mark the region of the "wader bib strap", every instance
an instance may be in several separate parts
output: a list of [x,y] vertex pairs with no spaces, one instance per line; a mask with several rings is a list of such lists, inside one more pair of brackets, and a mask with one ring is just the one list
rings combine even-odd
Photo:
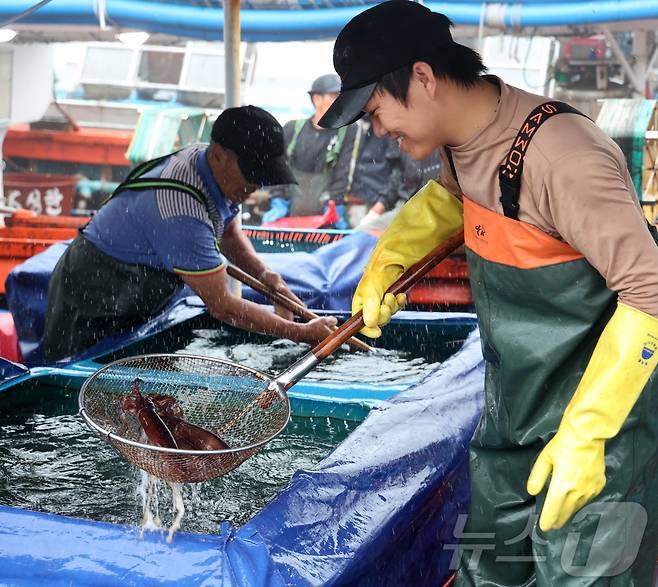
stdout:
[[193,198],[207,206],[205,195],[195,187],[182,181],[165,178],[146,178],[141,177],[156,167],[161,163],[172,156],[177,154],[181,150],[142,163],[133,168],[123,182],[119,184],[113,192],[103,203],[104,204],[120,192],[124,190],[133,190],[137,191],[155,189],[171,189],[181,191],[193,197]]
[[290,162],[294,154],[295,149],[298,138],[300,133],[306,122],[306,119],[297,119],[295,123],[293,134],[287,148],[286,154]]
[[[469,276],[477,311],[485,368],[485,407],[470,447],[471,498],[469,518],[462,532],[462,559],[455,586],[618,587],[649,587],[656,558],[658,526],[657,449],[658,377],[651,378],[618,435],[605,444],[607,485],[595,499],[561,529],[543,535],[536,525],[546,492],[535,498],[527,493],[526,482],[535,459],[554,434],[582,376],[601,333],[616,307],[617,295],[606,287],[604,278],[578,251],[518,218],[518,195],[522,165],[503,166],[500,173],[508,171],[512,208],[502,215],[464,197],[464,227]],[[524,126],[526,144],[515,145],[524,151],[543,120],[535,119],[533,128]],[[627,555],[633,540],[633,556]],[[635,514],[647,514],[642,521]]]
[[358,160],[362,136],[365,130],[365,126],[361,118],[356,124],[356,131],[351,152],[347,183],[345,193],[348,197],[352,195],[351,192],[354,178],[356,166]]
[[169,189],[183,192],[191,196],[204,205],[209,215],[215,234],[216,243],[220,241],[224,224],[212,200],[203,192],[192,185],[178,180],[166,178],[146,178],[142,176],[170,157],[177,154],[180,150],[143,163],[134,168],[125,179],[104,202],[105,203],[121,191],[126,190],[140,191],[156,189]]
[[501,202],[505,216],[514,219],[518,219],[519,206],[518,202],[521,185],[521,177],[523,169],[523,163],[528,146],[535,133],[543,123],[557,114],[566,113],[585,115],[569,105],[558,101],[550,101],[537,106],[527,117],[521,127],[508,153],[499,169],[499,183],[501,191]]

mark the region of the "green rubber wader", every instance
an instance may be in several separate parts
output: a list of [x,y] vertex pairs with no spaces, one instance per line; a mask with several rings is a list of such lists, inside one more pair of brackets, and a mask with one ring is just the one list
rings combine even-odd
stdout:
[[[657,553],[658,467],[657,446],[658,378],[654,372],[619,434],[605,444],[607,482],[603,492],[561,529],[543,534],[536,525],[547,488],[536,499],[526,492],[526,482],[536,457],[554,434],[589,361],[598,338],[616,308],[616,294],[608,289],[602,277],[583,257],[539,263],[532,267],[512,265],[500,259],[512,258],[530,225],[487,210],[483,215],[480,208],[465,199],[465,229],[469,272],[480,328],[485,367],[485,408],[470,448],[471,500],[469,517],[461,537],[462,555],[456,585],[565,587],[606,586],[650,586]],[[506,249],[498,258],[484,257],[469,245],[477,232],[487,236],[489,247]],[[530,252],[545,256],[545,244],[556,240],[530,226],[545,237],[541,248],[528,241],[523,247],[525,260]],[[508,247],[508,239],[499,235],[517,235],[516,245]],[[638,541],[642,540],[640,552],[636,555]]]
[[[616,295],[607,289],[600,275],[584,259],[536,269],[520,269],[490,262],[467,250],[470,277],[480,326],[485,367],[485,410],[470,447],[471,507],[461,544],[478,545],[485,549],[469,571],[468,565],[477,550],[464,549],[457,585],[500,586],[535,585],[539,586],[638,585],[649,587],[656,558],[656,415],[658,411],[657,382],[654,374],[618,435],[606,444],[606,487],[593,503],[635,502],[645,507],[650,523],[644,536],[644,549],[632,569],[614,577],[605,576],[623,566],[624,542],[641,529],[635,519],[620,519],[615,532],[597,533],[599,519],[595,514],[546,534],[533,527],[541,512],[545,491],[536,499],[526,492],[526,481],[536,457],[556,432],[565,409],[574,394],[600,334],[616,307]],[[468,539],[471,532],[488,536]],[[590,576],[578,576],[579,569]]]
[[328,193],[331,177],[331,170],[326,170],[318,173],[306,172],[292,166],[293,172],[298,183],[287,186],[287,190],[290,198],[290,216],[302,216],[321,215],[324,211],[328,197]]
[[46,316],[43,346],[44,360],[53,361],[68,357],[89,347],[111,334],[128,330],[142,324],[160,312],[173,295],[183,287],[183,281],[173,273],[139,264],[131,264],[120,262],[100,251],[80,234],[67,249],[56,265],[49,284],[48,295],[49,302]]
[[[582,114],[566,103],[551,101],[537,106],[526,118],[498,171],[503,215],[464,199],[464,229],[470,280],[478,316],[485,367],[485,407],[470,448],[471,502],[467,524],[455,528],[455,538],[461,542],[462,555],[455,585],[567,587],[606,586],[651,586],[658,547],[658,376],[654,372],[618,435],[605,444],[607,482],[602,492],[572,517],[563,528],[543,534],[537,525],[547,487],[535,499],[526,492],[526,483],[535,459],[555,433],[588,363],[600,335],[616,308],[617,295],[606,287],[603,277],[578,252],[535,227],[518,220],[522,173],[527,149],[542,124],[557,114]],[[450,151],[446,149],[452,173],[457,177]],[[656,241],[656,230],[648,227]]]

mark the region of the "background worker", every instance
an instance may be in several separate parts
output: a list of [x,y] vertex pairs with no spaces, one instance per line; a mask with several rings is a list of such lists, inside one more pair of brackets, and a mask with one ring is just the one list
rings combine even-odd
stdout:
[[290,121],[283,127],[287,158],[299,184],[276,186],[270,189],[271,201],[270,210],[263,215],[262,222],[270,222],[286,216],[305,216],[322,214],[330,198],[336,203],[340,218],[334,228],[351,228],[358,224],[373,204],[387,191],[391,170],[386,154],[390,144],[390,139],[377,137],[373,131],[367,118],[350,127],[335,130],[319,127],[317,123],[337,97],[341,86],[340,78],[334,74],[326,74],[314,80],[308,93],[313,104],[314,112],[310,118]]
[[372,231],[383,231],[390,223],[398,212],[400,207],[428,181],[438,176],[441,164],[440,151],[436,150],[427,157],[419,161],[415,161],[406,154],[400,151],[396,143],[389,140],[386,155],[386,165],[390,172],[387,185],[383,188],[375,202],[355,228],[359,230]]
[[485,408],[470,447],[471,503],[464,536],[476,537],[474,549],[464,544],[456,585],[519,586],[651,586],[657,553],[658,467],[657,439],[658,381],[651,377],[658,359],[658,247],[639,205],[622,151],[593,122],[567,106],[514,88],[493,76],[486,76],[479,54],[453,41],[448,18],[412,1],[394,0],[376,5],[353,18],[340,33],[334,46],[334,65],[342,80],[342,92],[319,124],[338,128],[369,112],[376,133],[396,139],[402,151],[418,161],[441,147],[444,157],[439,183],[431,182],[404,205],[375,247],[353,298],[353,311],[364,309],[365,333],[375,336],[404,300],[383,293],[402,272],[463,226],[472,289],[479,321],[485,366]]
[[[271,201],[270,210],[263,215],[262,222],[270,222],[286,216],[305,216],[323,214],[328,199],[333,199],[339,207],[344,204],[344,180],[335,171],[341,152],[345,158],[344,146],[347,129],[324,129],[318,126],[317,122],[327,110],[340,91],[340,79],[334,74],[326,74],[314,80],[308,93],[315,112],[310,118],[290,121],[284,126],[285,156],[299,183],[276,186],[270,189]],[[346,228],[345,221],[342,217],[339,228]],[[344,207],[339,209],[339,215],[344,216]]]
[[320,318],[303,325],[293,322],[290,312],[277,307],[278,315],[257,304],[236,297],[229,290],[224,257],[247,272],[284,294],[296,299],[278,274],[267,269],[234,219],[242,202],[262,184],[292,183],[296,179],[284,160],[282,127],[269,113],[253,106],[226,109],[213,124],[210,145],[192,146],[135,168],[72,243],[57,264],[50,281],[43,347],[45,360],[62,359],[89,347],[110,334],[131,329],[155,315],[187,284],[201,297],[214,318],[240,328],[309,343],[317,343],[330,333],[336,319]]
[[348,128],[347,141],[349,145],[349,157],[339,160],[337,170],[339,176],[346,179],[344,187],[344,200],[346,204],[346,215],[348,226],[355,229],[372,209],[385,211],[390,208],[388,200],[391,188],[392,175],[396,162],[388,156],[395,144],[387,137],[378,137],[373,130],[369,117],[364,116]]

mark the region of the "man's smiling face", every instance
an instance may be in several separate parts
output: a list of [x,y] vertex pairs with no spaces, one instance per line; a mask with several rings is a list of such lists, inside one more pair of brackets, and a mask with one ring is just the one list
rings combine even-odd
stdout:
[[393,97],[388,91],[381,88],[376,89],[367,103],[364,109],[370,115],[374,131],[377,136],[382,137],[387,135],[397,142],[401,151],[407,153],[412,159],[420,160],[430,155],[440,144],[437,140],[437,130],[434,125],[435,110],[431,93],[424,78],[412,75],[407,96],[406,105]]

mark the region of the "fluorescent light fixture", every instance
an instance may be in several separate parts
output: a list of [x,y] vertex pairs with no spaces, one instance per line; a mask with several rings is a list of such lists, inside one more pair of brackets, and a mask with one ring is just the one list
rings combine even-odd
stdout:
[[142,31],[131,31],[116,34],[115,38],[125,45],[131,47],[138,47],[144,44],[150,37],[149,33]]
[[15,38],[17,34],[18,33],[14,30],[5,28],[0,28],[0,43],[9,42]]

